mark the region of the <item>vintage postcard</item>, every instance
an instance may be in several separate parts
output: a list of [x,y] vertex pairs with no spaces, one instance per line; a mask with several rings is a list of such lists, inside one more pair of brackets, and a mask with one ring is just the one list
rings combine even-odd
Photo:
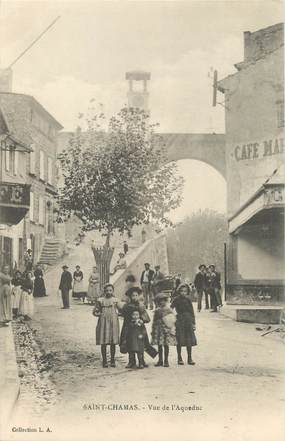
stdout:
[[284,213],[285,202],[284,125],[284,5],[282,0],[95,1],[75,0],[0,0],[0,398],[0,441],[191,441],[285,441],[285,389],[284,344],[285,340]]

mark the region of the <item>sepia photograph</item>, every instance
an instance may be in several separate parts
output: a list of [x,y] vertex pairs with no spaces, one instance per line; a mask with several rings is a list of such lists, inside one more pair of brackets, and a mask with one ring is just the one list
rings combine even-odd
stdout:
[[284,100],[284,0],[0,0],[0,441],[218,441],[285,441],[285,251],[284,233],[285,191]]

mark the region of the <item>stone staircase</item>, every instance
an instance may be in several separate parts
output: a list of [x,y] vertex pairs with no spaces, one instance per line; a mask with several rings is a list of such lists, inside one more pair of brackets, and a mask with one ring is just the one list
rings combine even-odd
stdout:
[[138,247],[134,247],[126,257],[127,268],[119,270],[111,277],[110,282],[114,285],[116,296],[122,299],[124,298],[125,288],[126,283],[125,282],[126,276],[130,274],[134,275],[138,284],[139,284],[141,272],[143,271],[145,262],[149,262],[153,268],[156,264],[160,265],[162,271],[165,275],[169,274],[167,247],[166,237],[164,233],[161,233],[143,243]]
[[39,264],[45,265],[49,265],[49,266],[53,265],[61,258],[64,253],[65,247],[65,243],[63,240],[55,238],[47,238],[45,241],[40,257]]

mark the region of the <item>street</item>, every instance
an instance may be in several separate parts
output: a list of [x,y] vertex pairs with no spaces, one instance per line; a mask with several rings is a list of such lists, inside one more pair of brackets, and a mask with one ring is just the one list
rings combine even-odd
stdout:
[[[219,441],[229,439],[247,441],[283,440],[282,414],[285,400],[283,383],[284,345],[278,335],[274,334],[263,338],[253,324],[238,323],[219,314],[212,314],[204,310],[200,314],[196,313],[198,346],[192,350],[196,366],[177,366],[175,346],[170,348],[170,368],[154,367],[154,361],[145,355],[149,368],[141,370],[126,370],[127,356],[120,354],[117,348],[117,368],[102,369],[100,347],[95,347],[95,335],[96,319],[92,315],[92,306],[72,300],[71,310],[60,310],[61,304],[57,289],[60,265],[45,277],[49,297],[36,299],[36,313],[29,325],[41,350],[49,361],[48,369],[50,385],[55,391],[56,397],[41,416],[31,412],[33,397],[29,397],[29,385],[25,384],[23,402],[20,396],[13,420],[16,427],[36,427],[48,424],[52,431],[46,435],[49,440],[59,440],[68,425],[69,439],[78,439],[78,429],[86,441],[100,426],[100,441],[106,436],[113,440],[115,433],[111,434],[111,423],[118,431],[122,422],[122,413],[137,423],[137,430],[145,432],[148,439],[159,439],[155,434],[161,424],[168,428],[169,439],[173,438],[176,426],[187,420],[185,427],[189,428],[181,439],[189,440],[190,433],[197,428],[201,440],[208,439],[207,430],[211,425],[211,439]],[[78,250],[66,260],[70,262],[80,259]],[[136,434],[128,432],[125,439],[137,439]],[[29,439],[37,439],[36,434],[31,433]],[[132,406],[127,410],[121,410],[123,405]],[[267,423],[259,430],[264,417]],[[13,439],[20,439],[20,435],[15,433]],[[25,413],[24,426],[20,419]],[[74,422],[76,430],[70,429]],[[106,407],[111,404],[114,411]]]

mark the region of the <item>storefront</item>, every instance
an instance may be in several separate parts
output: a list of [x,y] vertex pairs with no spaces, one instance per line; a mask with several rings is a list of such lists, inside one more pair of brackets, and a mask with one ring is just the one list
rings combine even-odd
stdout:
[[225,95],[227,195],[229,238],[227,249],[226,300],[227,305],[279,306],[285,304],[284,259],[284,200],[285,164],[284,123],[284,45],[283,24],[278,24],[258,31],[244,33],[244,60],[236,64],[237,72],[219,81],[217,89]]
[[20,267],[23,262],[24,232],[24,217],[28,211],[30,202],[29,196],[30,192],[30,186],[25,184],[15,184],[6,182],[2,182],[0,185],[0,269],[5,264],[9,265],[11,269],[14,268],[16,263]]
[[284,274],[284,217],[285,197],[284,184],[279,182],[277,175],[262,186],[229,220],[229,228],[230,236],[228,258],[227,304],[242,304],[277,305],[285,302]]

